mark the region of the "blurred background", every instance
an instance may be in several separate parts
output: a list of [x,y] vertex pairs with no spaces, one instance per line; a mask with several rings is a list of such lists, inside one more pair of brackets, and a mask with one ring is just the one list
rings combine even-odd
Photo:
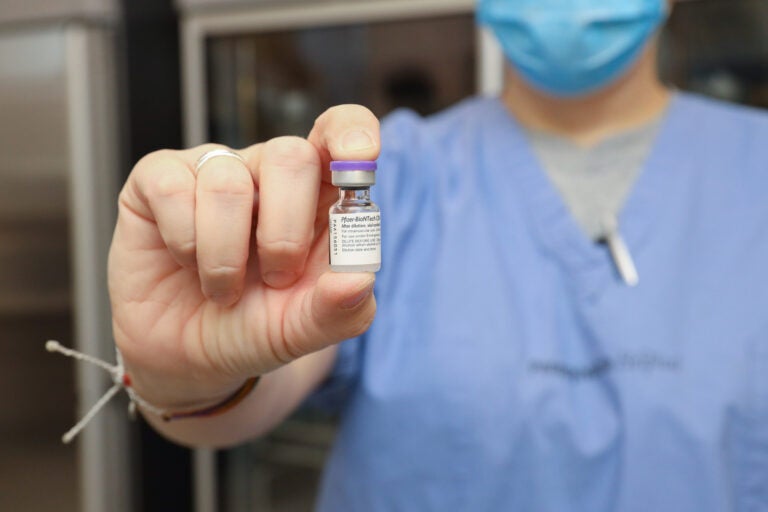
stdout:
[[[113,360],[105,279],[106,254],[114,220],[116,194],[135,160],[158,148],[190,146],[210,140],[238,147],[283,134],[307,135],[315,117],[332,104],[355,102],[367,105],[380,117],[400,106],[428,115],[472,94],[494,94],[502,87],[502,56],[490,37],[474,27],[473,0],[0,0],[0,384],[0,511],[305,511],[311,509],[320,472],[335,431],[335,416],[306,407],[269,437],[230,451],[191,451],[163,442],[140,421],[129,422],[124,399],[114,401],[73,445],[62,445],[59,438],[110,384],[105,375],[43,351],[48,337]],[[670,85],[734,102],[768,108],[768,3],[764,0],[699,0],[678,3],[662,39],[662,75]]]

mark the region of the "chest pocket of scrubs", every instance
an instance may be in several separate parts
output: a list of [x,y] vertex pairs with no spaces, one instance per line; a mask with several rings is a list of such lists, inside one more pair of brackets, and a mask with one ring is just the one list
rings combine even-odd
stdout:
[[768,333],[764,333],[751,343],[747,351],[747,376],[743,406],[737,413],[734,421],[732,450],[734,466],[734,482],[735,500],[738,512],[768,512]]

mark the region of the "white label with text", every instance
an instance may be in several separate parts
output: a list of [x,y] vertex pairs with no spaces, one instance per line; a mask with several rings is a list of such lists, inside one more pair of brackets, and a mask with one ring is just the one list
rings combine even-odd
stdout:
[[332,266],[365,265],[379,264],[381,260],[381,246],[380,213],[376,212],[330,214],[330,262]]

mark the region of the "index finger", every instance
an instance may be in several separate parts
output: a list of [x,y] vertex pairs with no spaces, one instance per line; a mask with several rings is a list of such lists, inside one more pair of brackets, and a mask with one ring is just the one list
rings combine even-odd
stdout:
[[349,104],[332,107],[318,117],[308,137],[309,142],[315,146],[321,158],[323,170],[322,174],[323,180],[327,182],[331,181],[329,166],[331,160],[374,160],[378,158],[381,146],[379,122],[375,115],[368,109],[362,106]]

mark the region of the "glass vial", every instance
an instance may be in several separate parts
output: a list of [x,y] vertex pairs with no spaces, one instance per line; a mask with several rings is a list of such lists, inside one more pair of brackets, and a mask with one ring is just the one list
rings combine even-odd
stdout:
[[332,183],[339,187],[339,200],[329,209],[329,224],[330,266],[334,272],[377,272],[381,266],[381,250],[380,209],[370,200],[370,187],[375,184],[375,173],[377,166],[375,161],[333,161],[331,165]]

